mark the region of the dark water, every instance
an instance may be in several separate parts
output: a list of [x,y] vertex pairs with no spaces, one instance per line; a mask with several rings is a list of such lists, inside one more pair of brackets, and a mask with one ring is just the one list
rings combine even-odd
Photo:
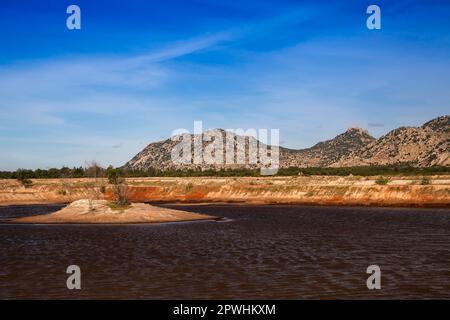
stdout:
[[[450,298],[450,209],[400,209],[287,206],[214,206],[176,206],[182,209],[227,217],[227,222],[203,222],[148,225],[101,226],[77,225],[16,225],[0,224],[0,298],[116,298],[175,299],[179,298],[204,299],[252,298],[279,299],[326,298]],[[59,206],[18,207],[0,207],[0,219],[33,214],[41,214],[59,209]],[[66,286],[66,267],[72,264],[80,265],[82,275],[82,290],[68,290]],[[366,286],[366,268],[373,264],[379,265],[382,272],[382,290],[368,290]]]

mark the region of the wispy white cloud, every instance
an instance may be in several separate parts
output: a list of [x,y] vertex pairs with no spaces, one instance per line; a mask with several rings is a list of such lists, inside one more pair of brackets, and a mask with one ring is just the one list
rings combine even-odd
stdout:
[[124,61],[128,67],[139,66],[143,63],[152,63],[165,61],[187,55],[209,48],[222,42],[230,40],[234,38],[232,30],[215,33],[212,33],[186,40],[182,40],[172,44],[158,51],[128,59]]
[[148,93],[170,80],[171,72],[169,68],[161,66],[159,62],[166,61],[205,49],[230,38],[231,34],[225,33],[210,34],[188,40],[177,42],[157,51],[142,55],[119,57],[79,57],[40,61],[35,61],[0,67],[0,117],[11,117],[15,113],[21,116],[25,110],[29,119],[36,120],[36,124],[63,124],[65,119],[52,114],[52,112],[78,111],[99,113],[106,112],[111,109],[111,100],[126,100],[127,107],[131,108],[140,102],[131,103],[129,96],[130,92],[134,95]]

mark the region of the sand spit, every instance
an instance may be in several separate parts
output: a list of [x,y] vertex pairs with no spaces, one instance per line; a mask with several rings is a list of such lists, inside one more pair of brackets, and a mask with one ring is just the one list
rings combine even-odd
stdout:
[[118,207],[106,200],[93,200],[81,199],[56,212],[50,214],[19,218],[12,222],[19,223],[49,224],[54,223],[93,224],[118,224],[141,223],[151,223],[174,222],[202,220],[218,219],[216,217],[200,214],[179,210],[158,207],[142,203],[133,203],[128,206]]

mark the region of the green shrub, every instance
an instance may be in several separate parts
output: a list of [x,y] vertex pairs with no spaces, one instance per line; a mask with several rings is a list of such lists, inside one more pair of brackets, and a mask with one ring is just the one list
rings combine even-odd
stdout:
[[32,187],[33,183],[31,179],[23,178],[17,180],[26,188]]
[[389,183],[389,179],[384,177],[380,177],[374,182],[378,185],[387,185]]
[[119,211],[123,211],[129,209],[131,206],[131,204],[127,202],[127,203],[109,202],[107,204],[108,208],[109,206],[112,210]]
[[33,171],[32,170],[28,170],[20,169],[16,171],[16,177],[19,182],[26,188],[27,188],[31,187],[33,183],[31,179]]
[[110,184],[116,185],[120,183],[121,181],[120,175],[120,171],[118,169],[111,166],[109,166],[106,171],[106,175]]

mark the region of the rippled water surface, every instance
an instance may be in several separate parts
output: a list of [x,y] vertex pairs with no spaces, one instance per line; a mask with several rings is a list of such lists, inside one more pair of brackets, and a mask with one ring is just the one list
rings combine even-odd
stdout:
[[[186,210],[226,217],[226,221],[217,221],[145,225],[6,225],[7,220],[14,217],[52,212],[61,206],[36,205],[0,207],[0,298],[116,298],[120,299],[141,298],[147,299],[208,298],[214,299],[247,298],[263,299],[340,298],[450,298],[450,209],[351,208],[292,206],[171,206]],[[66,286],[66,267],[72,264],[80,265],[82,276],[82,290],[68,290]],[[368,290],[366,286],[366,268],[373,264],[380,265],[382,273],[382,290]]]

